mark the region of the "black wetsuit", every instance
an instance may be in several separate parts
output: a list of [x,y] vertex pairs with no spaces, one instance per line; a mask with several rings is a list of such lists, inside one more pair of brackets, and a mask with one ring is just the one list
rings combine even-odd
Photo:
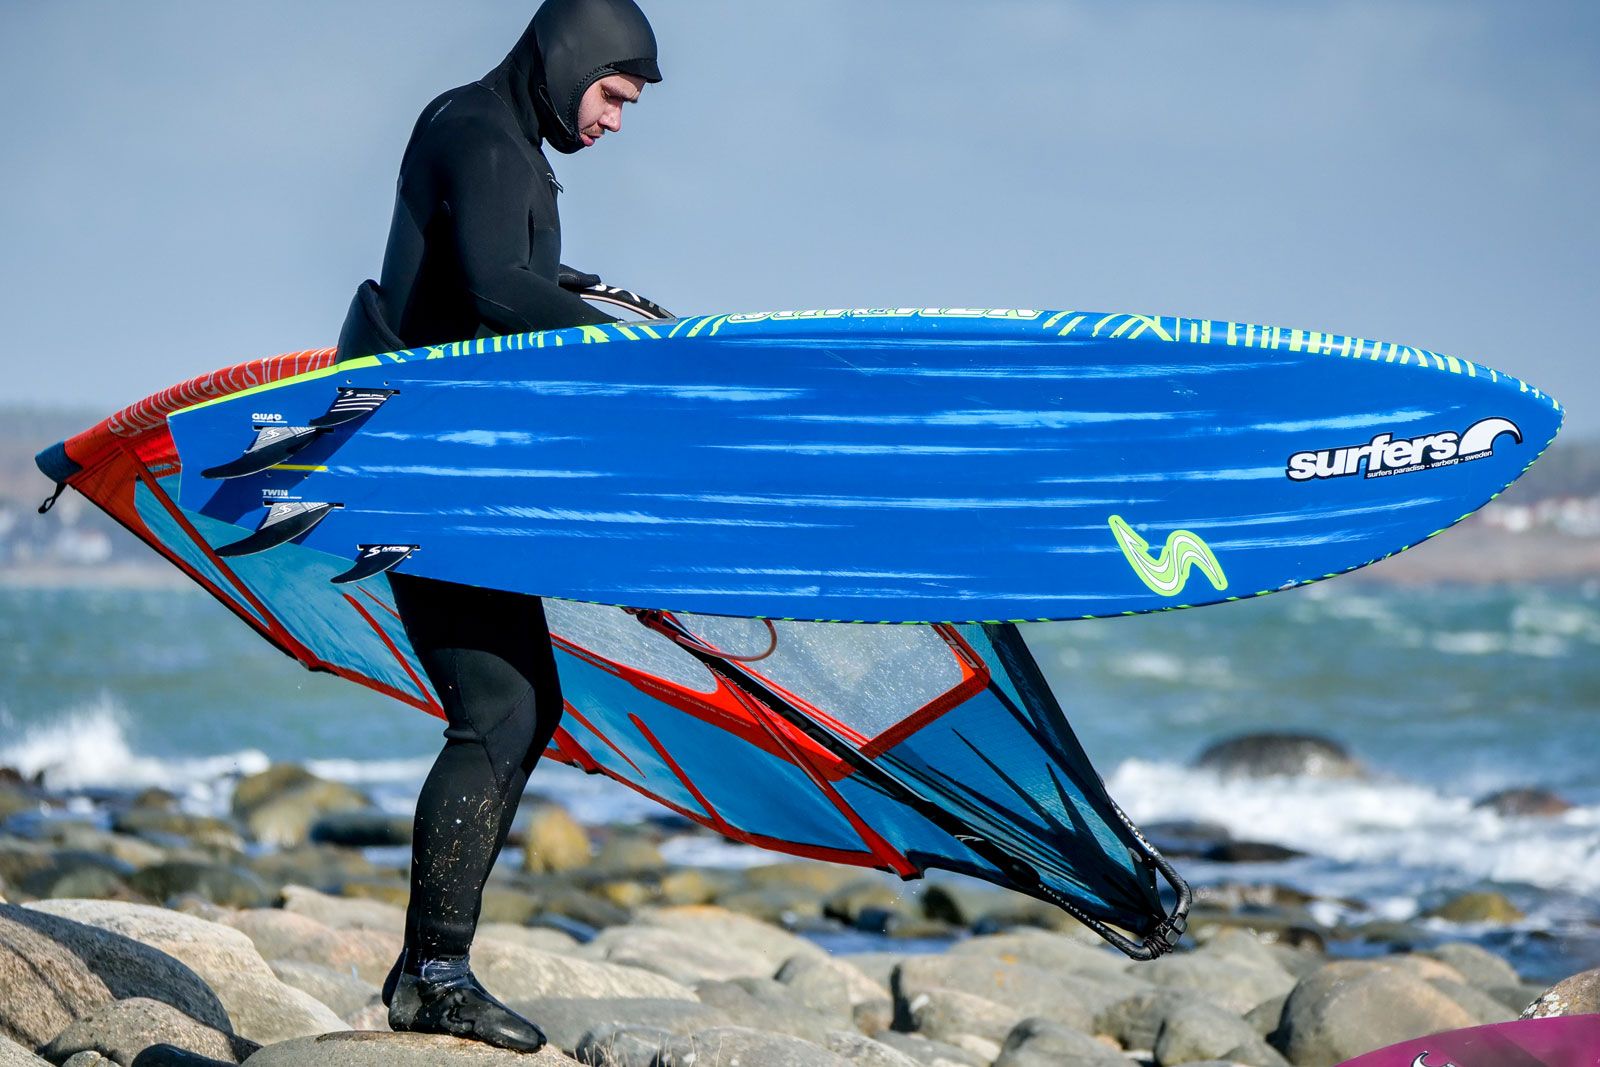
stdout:
[[[341,359],[468,338],[612,321],[558,284],[560,237],[556,181],[542,150],[545,143],[565,153],[583,147],[577,131],[578,100],[591,83],[614,72],[659,81],[654,35],[633,0],[547,0],[506,60],[482,80],[448,91],[427,106],[414,129],[401,166],[395,210],[380,283],[364,283],[340,335]],[[449,719],[445,744],[418,798],[403,968],[410,975],[461,975],[477,923],[483,886],[506,838],[529,774],[561,721],[561,693],[540,600],[392,572],[389,579],[408,636]],[[393,994],[400,964],[385,993]]]

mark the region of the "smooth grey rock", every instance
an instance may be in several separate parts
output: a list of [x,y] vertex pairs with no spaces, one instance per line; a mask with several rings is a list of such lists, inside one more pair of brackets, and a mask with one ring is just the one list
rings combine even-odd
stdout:
[[23,907],[0,904],[0,1034],[32,1049],[44,1044],[79,1017],[117,998],[143,996],[161,1000],[196,1020],[222,1030],[231,1026],[223,1004],[198,974],[174,958],[130,938]]
[[1288,1067],[1287,1061],[1264,1041],[1248,1023],[1221,1009],[1199,1004],[1187,1004],[1168,1014],[1161,1025],[1153,1049],[1157,1064],[1166,1067],[1209,1059],[1237,1062],[1252,1067]]
[[516,945],[561,955],[580,955],[580,941],[570,933],[565,930],[544,926],[531,927],[504,923],[480,923],[477,932],[477,939],[485,942],[492,941]]
[[[1010,1032],[1024,1018],[1024,1013],[1014,1007],[969,994],[947,989],[932,989],[917,995],[909,1004],[910,1023],[914,1031],[932,1039],[963,1047],[973,1047],[960,1039],[968,1035],[984,1039],[999,1046]],[[1083,1030],[1090,1021],[1090,1015],[1085,1010],[1081,1016],[1083,1025],[1074,1027]]]
[[1266,1000],[1253,1008],[1243,1016],[1244,1020],[1256,1034],[1264,1039],[1276,1031],[1281,1023],[1283,1010],[1287,1000],[1287,994]]
[[820,1042],[824,1047],[857,1067],[916,1067],[916,1062],[904,1053],[882,1042],[853,1031],[836,1030],[825,1033]]
[[1448,942],[1423,951],[1421,955],[1443,962],[1460,973],[1467,983],[1483,991],[1518,985],[1521,981],[1513,967],[1499,956],[1477,945],[1467,942]]
[[739,1024],[767,1031],[808,1038],[818,1032],[851,1026],[851,1014],[824,1014],[800,1003],[788,995],[787,987],[771,979],[738,979],[731,981],[709,981],[698,984],[694,989],[702,1003],[720,1011]]
[[694,1001],[697,997],[691,989],[666,977],[635,968],[577,959],[521,946],[494,942],[479,942],[474,945],[471,959],[474,971],[483,984],[503,1000],[524,1000],[540,997],[629,997]]
[[62,1067],[110,1067],[114,1062],[96,1052],[86,1051],[74,1055],[63,1062]]
[[270,903],[274,894],[260,877],[245,868],[229,865],[177,860],[162,863],[139,870],[128,879],[129,886],[142,896],[158,901],[165,901],[182,894],[192,893],[217,904],[229,907],[246,908],[264,907]]
[[878,878],[864,877],[840,887],[824,898],[822,908],[824,915],[850,925],[859,925],[858,921],[865,910],[872,909],[882,914],[921,918],[922,914],[919,898],[899,881],[890,882]]
[[483,1043],[435,1035],[403,1034],[362,1031],[343,1031],[285,1041],[265,1047],[245,1061],[252,1067],[438,1067],[442,1064],[458,1067],[553,1067],[577,1062],[550,1045],[533,1055],[498,1049]]
[[4,1036],[0,1036],[0,1067],[49,1067],[49,1062],[35,1055],[27,1049]]
[[248,936],[263,958],[272,961],[294,960],[318,964],[338,973],[353,974],[368,983],[382,985],[403,946],[402,935],[377,930],[334,930],[306,916],[275,909],[255,909],[226,915],[223,922]]
[[1262,1002],[1288,993],[1295,985],[1295,979],[1276,965],[1258,966],[1197,952],[1163,957],[1141,967],[1138,974],[1155,985],[1192,991],[1238,1017]]
[[849,1067],[849,1061],[819,1045],[797,1037],[768,1033],[745,1027],[734,1026],[709,1029],[684,1037],[674,1038],[665,1045],[658,1059],[659,1067],[812,1067]]
[[302,885],[287,885],[282,889],[283,911],[312,919],[332,929],[349,930],[377,930],[403,935],[405,927],[405,913],[403,908],[371,899],[354,899],[329,895]]
[[675,1035],[668,1031],[646,1026],[612,1023],[600,1026],[582,1036],[577,1045],[574,1055],[577,1061],[590,1067],[656,1067],[663,1050]]
[[967,1050],[915,1034],[886,1031],[875,1036],[877,1040],[925,1067],[988,1067],[989,1060]]
[[1126,1048],[1147,1050],[1153,1048],[1158,1034],[1168,1017],[1191,1006],[1214,1008],[1212,1004],[1194,991],[1152,986],[1122,999],[1096,1017],[1094,1031],[1112,1036]]
[[167,1004],[138,996],[104,1004],[76,1020],[40,1050],[47,1059],[56,1063],[82,1051],[94,1051],[126,1067],[153,1045],[171,1045],[200,1056],[231,1063],[239,1063],[260,1048],[258,1044],[199,1023]]
[[988,957],[919,956],[907,958],[895,971],[891,987],[895,996],[897,1025],[908,1025],[916,998],[939,988],[970,994],[1012,1007],[1020,1017],[1032,1016],[1080,1027],[1086,1018],[1091,1020],[1140,987],[1138,982],[1118,976],[1077,976]]
[[196,846],[233,852],[243,851],[243,841],[235,827],[226,821],[210,817],[152,809],[134,809],[114,815],[112,821],[112,830],[119,834],[134,835],[156,843],[165,843],[182,846]]
[[1419,1035],[1472,1026],[1475,1021],[1470,1013],[1413,972],[1378,961],[1335,961],[1299,981],[1286,1001],[1279,1029],[1270,1038],[1273,1045],[1299,1067],[1324,1067]]
[[1541,1018],[1585,1014],[1600,1013],[1600,968],[1572,975],[1551,987],[1530,1003],[1521,1014],[1521,1018]]
[[733,945],[712,942],[660,927],[625,925],[603,930],[579,952],[582,957],[641,969],[665,976],[686,985],[705,980],[726,980],[741,977],[767,977],[772,973],[763,953]]
[[1128,1067],[1129,1061],[1117,1051],[1088,1035],[1046,1020],[1028,1019],[1018,1024],[1008,1036],[993,1067],[1063,1067],[1069,1063],[1073,1067]]
[[252,870],[277,889],[293,885],[333,891],[347,883],[377,877],[381,870],[360,852],[317,845],[302,845],[248,857],[245,862]]
[[769,888],[756,890],[741,890],[720,894],[716,902],[718,907],[768,925],[779,926],[795,926],[804,922],[821,920],[821,901],[806,889]]
[[1509,1021],[1517,1018],[1518,1012],[1502,1003],[1488,993],[1469,985],[1444,979],[1433,979],[1429,984],[1447,996],[1455,1003],[1473,1016],[1476,1025]]
[[670,1035],[686,1035],[695,1031],[735,1023],[734,1018],[710,1006],[692,1001],[642,998],[588,998],[540,997],[507,1002],[508,1006],[541,1026],[552,1044],[570,1053],[576,1053],[586,1035],[609,1027],[624,1030],[642,1027]]
[[1256,778],[1284,776],[1326,778],[1366,778],[1366,770],[1341,744],[1326,737],[1311,734],[1260,732],[1233,737],[1208,746],[1195,761],[1195,766],[1214,771],[1221,775]]
[[91,897],[100,898],[126,894],[129,876],[134,873],[130,865],[109,857],[75,850],[63,850],[55,853],[47,865],[34,870],[17,880],[16,889],[35,898]]
[[[1126,970],[1127,958],[1088,944],[1074,937],[1038,929],[972,937],[952,945],[945,955],[952,957],[978,956],[1010,963],[1020,963],[1060,973],[1097,976],[1108,975],[1118,979],[1130,976]],[[1141,978],[1136,970],[1130,977]]]
[[642,923],[667,929],[709,942],[756,953],[763,957],[766,964],[765,975],[773,974],[787,960],[798,954],[825,958],[828,954],[814,943],[767,923],[715,906],[701,905],[663,908],[640,917]]
[[43,901],[28,907],[126,936],[179,959],[203,979],[226,1009],[235,1033],[265,1045],[290,1038],[339,1030],[345,1025],[335,1013],[310,996],[279,981],[244,934],[227,926],[155,907],[116,901]]
[[876,982],[851,963],[841,959],[797,956],[786,961],[774,976],[775,980],[787,987],[793,997],[801,1003],[825,1015],[843,1017],[849,1017],[857,1006],[890,1001],[891,995],[886,985]]
[[319,964],[296,960],[270,960],[269,966],[280,981],[310,995],[328,1007],[347,1023],[371,1004],[381,991],[381,984],[372,983],[351,975],[348,971],[340,972]]

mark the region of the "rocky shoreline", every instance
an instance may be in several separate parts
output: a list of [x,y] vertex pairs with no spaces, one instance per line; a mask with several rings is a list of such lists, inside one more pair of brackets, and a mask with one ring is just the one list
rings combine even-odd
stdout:
[[[546,1027],[552,1046],[531,1058],[454,1040],[390,1034],[378,989],[400,947],[406,884],[403,868],[375,860],[407,843],[409,822],[375,810],[358,790],[285,764],[238,781],[229,818],[187,814],[164,792],[63,796],[0,770],[0,1064],[250,1065],[571,1062],[618,1067],[838,1067],[1246,1064],[1317,1067],[1420,1034],[1535,1015],[1600,1011],[1600,971],[1576,975],[1552,989],[1527,981],[1499,956],[1468,942],[1439,942],[1380,921],[1330,928],[1313,919],[1315,899],[1281,885],[1240,883],[1200,891],[1183,951],[1151,963],[1131,963],[1061,912],[1016,894],[957,878],[906,884],[867,871],[784,859],[738,871],[669,865],[657,846],[668,825],[585,828],[554,804],[534,806],[514,842],[521,864],[503,863],[487,891],[473,966],[487,988]],[[1218,849],[1203,826],[1158,826],[1171,848]],[[1457,914],[1491,922],[1504,902],[1474,893],[1450,902]],[[1263,758],[1248,747],[1214,751],[1213,761]],[[855,931],[872,951],[827,951]],[[1300,746],[1332,774],[1347,770],[1331,755]],[[1222,842],[1258,862],[1265,844]]]

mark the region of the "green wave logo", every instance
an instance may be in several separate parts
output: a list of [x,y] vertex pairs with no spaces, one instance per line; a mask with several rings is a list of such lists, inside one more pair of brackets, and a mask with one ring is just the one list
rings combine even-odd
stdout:
[[1186,585],[1191,569],[1198,568],[1218,591],[1227,589],[1227,581],[1222,568],[1211,549],[1198,535],[1186,530],[1178,530],[1169,535],[1161,552],[1153,560],[1148,553],[1149,543],[1119,516],[1112,515],[1109,520],[1110,529],[1128,561],[1144,584],[1158,595],[1169,597],[1177,595]]

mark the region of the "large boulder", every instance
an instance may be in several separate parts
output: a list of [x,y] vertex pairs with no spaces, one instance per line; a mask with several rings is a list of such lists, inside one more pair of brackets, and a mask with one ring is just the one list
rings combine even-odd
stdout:
[[949,989],[1006,1005],[1022,1016],[1031,1016],[1071,1026],[1082,1026],[1084,1019],[1091,1020],[1141,986],[1133,979],[1101,975],[1090,977],[1059,973],[1043,968],[982,957],[934,956],[911,956],[899,965],[892,978],[897,1024],[909,1023],[918,998],[937,989]]
[[83,1051],[94,1051],[125,1067],[132,1064],[152,1045],[169,1045],[202,1056],[228,1063],[240,1063],[261,1047],[255,1043],[197,1022],[168,1004],[141,997],[108,1002],[79,1018],[51,1040],[41,1051],[46,1058],[57,1063]]
[[785,985],[797,1000],[825,1014],[848,1014],[858,1006],[890,1001],[891,995],[888,986],[873,979],[847,960],[833,957],[796,956],[786,961],[774,976],[777,981]]
[[1008,1036],[998,1057],[994,1061],[994,1067],[1062,1067],[1069,1064],[1073,1067],[1127,1067],[1130,1061],[1110,1046],[1071,1028],[1041,1019],[1028,1019],[1019,1024]]
[[246,827],[252,837],[261,842],[286,847],[300,844],[308,839],[311,826],[322,815],[333,812],[361,810],[371,807],[368,797],[352,787],[320,778],[301,767],[291,764],[276,764],[257,774],[246,776],[237,783],[233,799],[233,813]]
[[973,937],[953,944],[946,954],[953,957],[983,957],[1009,963],[1021,963],[1065,974],[1124,977],[1127,959],[1101,947],[1087,944],[1077,938],[1040,929],[1020,929],[1011,932]]
[[376,930],[334,930],[304,915],[268,908],[232,913],[221,921],[247,935],[265,960],[272,961],[299,961],[318,964],[338,972],[355,975],[366,982],[381,985],[402,948],[402,935]]
[[31,1048],[44,1044],[78,1018],[116,999],[141,996],[160,1000],[201,1023],[225,1031],[231,1024],[222,1002],[196,972],[170,956],[128,937],[23,907],[0,905],[0,1035]]
[[1237,1016],[1241,1016],[1265,1000],[1288,993],[1295,985],[1295,979],[1274,962],[1258,964],[1198,951],[1162,957],[1141,967],[1138,972],[1141,977],[1158,986],[1189,990]]
[[464,1067],[571,1067],[576,1062],[558,1049],[548,1046],[536,1054],[526,1054],[500,1049],[478,1042],[436,1035],[382,1033],[369,1031],[343,1031],[281,1042],[262,1049],[249,1058],[250,1067],[437,1067],[441,1064]]
[[610,928],[599,933],[581,952],[584,957],[642,969],[666,976],[686,985],[705,980],[722,980],[743,977],[768,977],[773,971],[763,953],[736,945],[707,940],[660,927],[629,925]]
[[319,964],[293,960],[273,960],[268,964],[279,980],[314,997],[347,1022],[358,1016],[373,1004],[381,991],[381,984],[368,982],[345,971],[337,971]]
[[4,1036],[0,1036],[0,1067],[50,1067],[50,1062],[35,1055],[27,1049]]
[[553,1045],[570,1053],[576,1053],[585,1036],[611,1027],[621,1029],[644,1027],[666,1034],[683,1035],[722,1025],[732,1025],[736,1020],[715,1008],[693,1001],[644,998],[597,998],[541,997],[510,1002],[509,1006],[539,1024]]
[[843,1058],[855,1067],[917,1067],[917,1062],[904,1053],[882,1042],[853,1031],[835,1030],[822,1035],[818,1042],[830,1051]]
[[[998,1056],[1002,1044],[1015,1026],[1023,1020],[1026,1014],[1013,1006],[954,990],[935,988],[919,994],[908,1004],[910,1028],[923,1036],[973,1051],[992,1059]],[[1079,1031],[1086,1030],[1092,1025],[1092,1015],[1083,1009],[1077,1018],[1064,1023]]]
[[1521,1018],[1541,1018],[1600,1013],[1600,969],[1594,969],[1568,977],[1538,996],[1522,1013]]
[[282,889],[283,911],[312,919],[327,927],[340,930],[377,930],[403,935],[405,927],[405,912],[403,908],[376,900],[332,896],[301,885],[287,885]]
[[260,877],[248,869],[234,865],[175,860],[143,868],[131,876],[128,884],[142,896],[157,901],[165,901],[184,894],[193,894],[219,905],[243,908],[263,907],[271,902],[274,893]]
[[1327,1067],[1362,1054],[1416,1036],[1475,1025],[1475,1016],[1413,971],[1381,962],[1339,961],[1329,963],[1298,982],[1285,1003],[1279,1027],[1270,1041],[1298,1067]]
[[503,1000],[525,1000],[541,997],[626,997],[689,1000],[698,999],[689,987],[663,976],[635,968],[562,956],[518,945],[481,941],[473,946],[472,969],[485,986]]
[[728,981],[701,982],[694,988],[701,1002],[722,1012],[740,1024],[775,1033],[783,1033],[806,1038],[826,1030],[851,1026],[850,1013],[825,1014],[790,997],[786,987],[771,979],[745,979]]
[[311,824],[307,839],[314,844],[328,845],[351,849],[385,847],[401,847],[411,845],[415,818],[411,816],[394,815],[377,809],[363,809],[330,812],[320,816]]
[[1263,732],[1238,736],[1215,743],[1205,749],[1195,761],[1195,766],[1229,777],[1261,778],[1283,776],[1325,778],[1363,778],[1367,771],[1341,744],[1326,737],[1310,734]]
[[1288,1067],[1287,1061],[1261,1038],[1249,1024],[1230,1012],[1198,1004],[1189,1004],[1171,1013],[1164,1019],[1153,1048],[1156,1062],[1163,1067],[1208,1060],[1226,1061],[1252,1067]]
[[1448,942],[1426,950],[1420,954],[1444,963],[1460,973],[1464,980],[1478,989],[1489,991],[1519,985],[1520,979],[1516,971],[1502,958],[1477,945],[1467,942]]
[[524,870],[533,873],[551,873],[577,869],[587,866],[591,857],[591,844],[585,829],[563,808],[553,803],[532,806],[524,833]]
[[1524,913],[1503,894],[1495,891],[1472,891],[1456,895],[1425,912],[1425,916],[1458,923],[1486,923],[1506,925],[1518,922],[1525,918]]
[[342,1030],[344,1022],[325,1005],[278,980],[245,934],[221,924],[150,906],[115,902],[71,900],[40,902],[28,907],[106,930],[146,944],[185,963],[208,984],[226,1009],[235,1033],[265,1045],[299,1036]]
[[639,921],[647,925],[661,927],[711,943],[756,953],[765,959],[767,974],[772,974],[788,959],[799,954],[824,958],[828,954],[814,943],[764,922],[716,906],[700,905],[664,908],[642,915]]

